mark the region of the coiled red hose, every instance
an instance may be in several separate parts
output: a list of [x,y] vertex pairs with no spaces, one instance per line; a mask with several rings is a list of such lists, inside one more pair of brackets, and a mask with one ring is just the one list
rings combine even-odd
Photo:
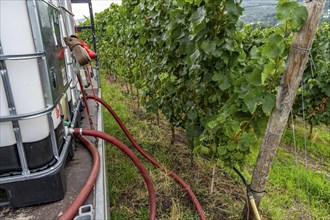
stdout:
[[143,150],[132,136],[127,129],[114,110],[103,100],[98,97],[88,96],[85,98],[89,99],[93,99],[99,102],[110,112],[121,128],[127,137],[136,149],[149,161],[154,165],[163,171],[178,182],[187,192],[192,200],[199,214],[201,220],[206,220],[206,218],[203,210],[197,198],[193,192],[190,187],[183,179],[173,172],[167,169],[160,164]]
[[87,198],[97,178],[100,167],[100,157],[96,147],[86,138],[80,135],[77,135],[77,136],[83,144],[90,152],[92,156],[93,163],[92,168],[90,172],[90,174],[84,185],[76,198],[73,202],[65,211],[59,218],[59,220],[69,220],[73,219],[79,208],[84,202]]
[[99,131],[86,129],[79,128],[75,128],[73,134],[76,135],[83,135],[97,137],[107,141],[108,142],[116,146],[130,158],[139,170],[143,177],[147,186],[149,194],[150,212],[149,216],[149,220],[154,220],[156,215],[156,204],[155,191],[150,177],[149,176],[147,171],[141,162],[135,154],[125,145],[121,142],[115,138],[109,135]]

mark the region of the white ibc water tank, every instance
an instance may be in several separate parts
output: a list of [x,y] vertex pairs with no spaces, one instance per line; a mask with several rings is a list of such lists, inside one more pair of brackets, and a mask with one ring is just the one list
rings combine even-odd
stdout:
[[[10,146],[16,144],[16,142],[15,135],[14,135],[12,122],[4,122],[0,123],[0,147],[3,146]],[[2,77],[0,77],[0,117],[6,116],[10,116],[9,110],[4,88],[2,80]]]
[[[31,28],[29,21],[27,6],[26,1],[0,1],[0,18],[1,34],[0,32],[3,55],[9,55],[32,54],[36,52],[34,45]],[[45,109],[45,105],[38,66],[37,59],[30,59],[28,60],[21,60],[5,61],[10,82],[17,114],[25,114],[38,111]],[[19,121],[23,142],[30,142],[37,141],[44,138],[49,135],[47,117],[43,116],[35,119]],[[16,18],[14,19],[7,19],[9,18]],[[36,132],[37,127],[39,131]]]
[[67,32],[68,36],[76,34],[75,33],[75,29],[74,25],[75,25],[72,14],[72,9],[71,2],[66,0],[59,0],[59,2],[62,7],[66,9],[65,11],[67,12],[63,13],[63,17],[65,21],[66,26],[65,27],[65,28]]
[[[14,102],[17,114],[28,114],[44,110],[46,107],[45,99],[43,91],[41,75],[39,71],[38,61],[37,57],[32,59],[14,60],[6,60],[5,63],[12,92]],[[30,20],[28,12],[27,0],[4,1],[0,0],[0,24],[1,30],[0,35],[0,39],[3,55],[17,55],[32,54],[36,53],[35,44],[31,28]],[[27,143],[36,142],[44,139],[50,135],[49,125],[47,115],[43,115],[32,119],[24,120],[20,120],[19,123],[23,143]],[[9,131],[13,129],[11,122],[1,123],[1,147],[13,143],[13,133]],[[7,100],[5,96],[3,82],[1,84],[1,116],[5,116],[9,114]],[[54,128],[57,128],[61,121],[61,117],[56,117],[56,107],[52,112]],[[3,137],[2,135],[9,134]]]
[[[73,68],[73,62],[72,55],[69,48],[65,46],[65,52],[64,52],[66,67],[67,75],[68,81],[69,79],[71,89],[67,91],[67,95],[69,103],[71,103],[74,107],[77,103],[78,98],[79,100],[79,95],[78,88],[76,88],[77,79]],[[62,38],[62,44],[65,45],[63,38],[75,34],[74,25],[74,19],[71,12],[71,6],[69,1],[63,0],[59,0],[59,4],[63,9],[60,11],[62,12],[60,18],[60,27]]]
[[[43,93],[39,71],[37,63],[37,60],[30,59],[32,60],[12,61],[6,61],[6,64],[16,109],[17,114],[27,114],[35,112],[40,111],[46,108]],[[36,118],[27,120],[23,120],[19,121],[22,137],[23,142],[32,142],[37,141],[43,139],[49,135],[49,128],[47,118],[47,116],[43,116]],[[6,49],[4,46],[4,51],[6,54]],[[38,131],[35,130],[38,128]]]

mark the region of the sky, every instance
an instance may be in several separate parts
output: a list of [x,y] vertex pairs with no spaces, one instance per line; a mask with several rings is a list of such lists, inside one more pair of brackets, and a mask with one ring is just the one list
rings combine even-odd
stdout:
[[[75,19],[79,19],[84,18],[84,15],[88,17],[89,17],[89,11],[88,4],[80,3],[74,3],[76,4],[72,4],[72,9],[74,16],[75,14]],[[92,0],[92,2],[93,12],[96,13],[103,11],[105,8],[109,7],[111,3],[114,3],[121,4],[121,0]]]

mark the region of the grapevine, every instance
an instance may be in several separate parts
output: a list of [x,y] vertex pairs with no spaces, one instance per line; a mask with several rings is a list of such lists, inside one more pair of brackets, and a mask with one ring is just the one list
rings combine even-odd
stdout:
[[147,110],[154,112],[161,111],[173,127],[181,127],[185,129],[189,142],[189,146],[196,155],[204,155],[214,162],[224,161],[229,164],[242,162],[265,129],[268,117],[275,105],[275,97],[279,80],[285,68],[285,61],[292,41],[292,33],[299,30],[307,16],[307,9],[296,2],[280,0],[276,9],[278,26],[266,28],[253,27],[248,24],[242,24],[240,17],[244,9],[241,5],[241,1],[233,0],[212,1],[208,0],[123,0],[121,7],[113,4],[106,10],[96,15],[97,38],[102,40],[99,44],[100,62],[103,67],[118,75],[126,82],[135,86],[142,93],[141,102]]

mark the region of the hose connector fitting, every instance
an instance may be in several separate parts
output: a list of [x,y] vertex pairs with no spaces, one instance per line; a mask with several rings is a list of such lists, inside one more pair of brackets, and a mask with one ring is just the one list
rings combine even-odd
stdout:
[[66,131],[67,131],[67,135],[73,135],[74,132],[74,128],[70,127],[65,127]]

